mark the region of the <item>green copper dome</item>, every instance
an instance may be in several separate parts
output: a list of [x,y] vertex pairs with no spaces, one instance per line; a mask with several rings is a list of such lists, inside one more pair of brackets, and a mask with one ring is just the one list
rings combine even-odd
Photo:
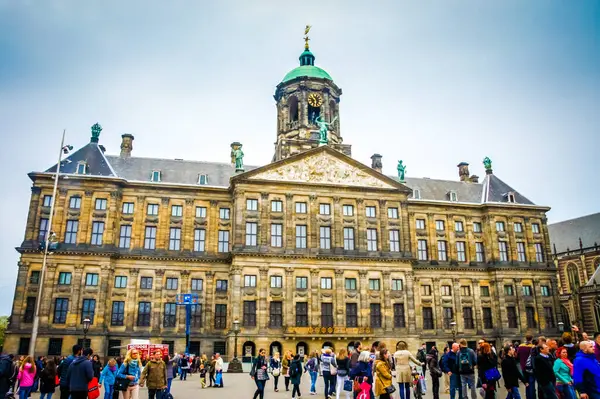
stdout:
[[286,74],[282,81],[282,83],[292,80],[299,77],[319,78],[323,79],[327,79],[333,81],[332,77],[324,70],[318,67],[314,66],[314,61],[315,57],[309,49],[305,49],[305,51],[301,54],[299,58],[300,62],[300,66],[292,70]]

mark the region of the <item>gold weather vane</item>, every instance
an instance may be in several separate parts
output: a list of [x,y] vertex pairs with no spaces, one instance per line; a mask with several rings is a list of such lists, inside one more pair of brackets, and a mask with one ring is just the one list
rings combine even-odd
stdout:
[[304,35],[306,36],[304,37],[305,43],[305,50],[309,50],[309,43],[310,37],[309,39],[308,34],[311,28],[311,25],[306,25]]

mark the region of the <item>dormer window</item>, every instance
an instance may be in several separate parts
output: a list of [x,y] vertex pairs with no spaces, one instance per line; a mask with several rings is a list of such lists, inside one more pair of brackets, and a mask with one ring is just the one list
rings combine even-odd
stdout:
[[448,193],[449,199],[449,200],[453,202],[457,202],[458,201],[457,194],[455,191],[451,191]]
[[87,170],[87,163],[85,162],[79,162],[77,165],[76,173],[79,174],[86,174]]
[[206,174],[199,174],[198,177],[198,184],[201,185],[207,185],[208,183],[208,175]]
[[413,192],[412,198],[415,199],[421,199],[421,193],[420,189],[414,189]]
[[161,180],[161,171],[154,170],[152,173],[151,180],[153,182],[160,182]]
[[510,193],[506,194],[507,198],[507,202],[512,203],[516,203],[515,194],[514,192],[508,192]]

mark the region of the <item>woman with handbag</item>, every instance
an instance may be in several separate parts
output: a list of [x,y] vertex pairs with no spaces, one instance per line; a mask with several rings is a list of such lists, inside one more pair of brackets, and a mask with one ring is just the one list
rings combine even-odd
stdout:
[[391,396],[395,390],[393,384],[390,363],[390,355],[388,349],[380,349],[378,358],[375,362],[375,371],[376,375],[375,386],[375,396],[379,396],[379,399],[391,399]]
[[278,393],[278,383],[279,377],[281,374],[281,363],[280,356],[279,352],[275,352],[272,357],[270,361],[270,364],[271,372],[274,378],[274,391]]
[[478,376],[481,382],[485,394],[484,399],[495,399],[496,383],[499,379],[500,375],[497,369],[498,362],[496,356],[491,349],[491,346],[486,342],[480,343],[480,346],[477,361]]
[[432,387],[433,399],[439,399],[439,380],[443,373],[442,372],[439,365],[438,352],[434,345],[430,350],[426,357],[427,368],[429,369],[430,375],[432,379]]
[[293,357],[292,359],[291,351],[287,350],[284,355],[284,357],[282,361],[282,374],[284,375],[284,379],[286,390],[287,391],[289,391],[290,376],[289,375],[289,368],[291,364]]
[[258,396],[260,399],[264,399],[264,393],[266,382],[269,378],[267,370],[268,364],[265,356],[267,352],[263,349],[260,349],[257,357],[253,361],[252,367],[250,373],[251,378],[253,379],[257,387],[257,389],[254,394],[253,399],[257,399]]
[[141,374],[141,367],[140,354],[137,349],[130,349],[127,354],[123,363],[119,368],[115,382],[115,390],[121,391],[123,394],[123,399],[139,399],[139,381]]
[[330,399],[335,392],[335,380],[337,372],[337,364],[336,360],[335,355],[330,348],[325,348],[321,357],[321,364],[322,374],[324,382],[324,391],[326,399]]
[[[350,363],[350,359],[347,355],[347,350],[343,347],[339,352],[336,360],[338,367],[336,379],[337,380],[336,389],[336,399],[340,399],[340,392],[344,391],[344,387],[345,381],[349,380]],[[345,391],[346,399],[350,399],[350,395],[351,391]]]
[[412,369],[409,363],[411,361],[415,364],[421,366],[425,365],[412,355],[412,354],[408,349],[406,342],[402,341],[397,344],[397,350],[393,355],[395,363],[396,371],[397,376],[396,376],[399,387],[400,399],[410,399],[411,384],[413,380]]

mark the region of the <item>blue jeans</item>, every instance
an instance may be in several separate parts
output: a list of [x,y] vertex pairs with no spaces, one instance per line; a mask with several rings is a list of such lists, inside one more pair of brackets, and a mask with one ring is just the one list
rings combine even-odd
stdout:
[[556,390],[554,384],[550,382],[551,383],[549,383],[545,385],[538,384],[538,387],[543,394],[544,398],[545,399],[558,399],[556,394]]
[[187,379],[187,375],[188,369],[186,368],[181,368],[181,371],[180,380],[185,380]]
[[331,375],[330,371],[323,371],[322,373],[324,381],[324,391],[325,397],[327,397],[331,395],[335,392],[335,376]]
[[526,399],[536,399],[536,381],[534,375],[529,373],[524,373],[525,376],[529,385],[526,388]]
[[456,392],[458,392],[458,397],[459,399],[463,399],[460,375],[456,374],[454,374],[450,376],[450,397],[451,399],[455,399]]
[[264,392],[266,380],[259,380],[255,378],[254,381],[257,387],[257,389],[254,394],[253,399],[257,399],[259,397],[262,399],[264,398]]
[[318,375],[318,372],[316,371],[309,371],[311,382],[310,392],[315,392],[316,394],[316,383]]
[[[104,391],[105,391],[104,395],[104,399],[112,399],[113,397],[114,389],[114,385],[104,385]],[[41,397],[40,399],[42,399]]]
[[28,398],[30,393],[32,390],[32,386],[28,387],[22,387],[22,385],[19,389],[19,399],[26,399]]
[[470,387],[471,395],[471,399],[477,399],[477,392],[475,376],[474,374],[468,374],[464,375],[460,375],[462,388],[462,393],[463,399],[468,399],[468,390]]
[[399,389],[399,394],[401,399],[410,399],[411,385],[410,383],[399,383],[401,382],[398,383]]
[[521,399],[520,393],[518,389],[518,387],[512,387],[510,392],[507,393],[506,399]]
[[54,393],[41,393],[40,398],[41,399],[46,399],[44,398],[51,399],[53,395],[53,394]]
[[167,392],[170,393],[171,391],[171,387],[173,378],[168,378],[167,381]]
[[576,399],[576,397],[574,389],[572,385],[564,384],[556,384],[556,389],[563,395],[564,399]]

